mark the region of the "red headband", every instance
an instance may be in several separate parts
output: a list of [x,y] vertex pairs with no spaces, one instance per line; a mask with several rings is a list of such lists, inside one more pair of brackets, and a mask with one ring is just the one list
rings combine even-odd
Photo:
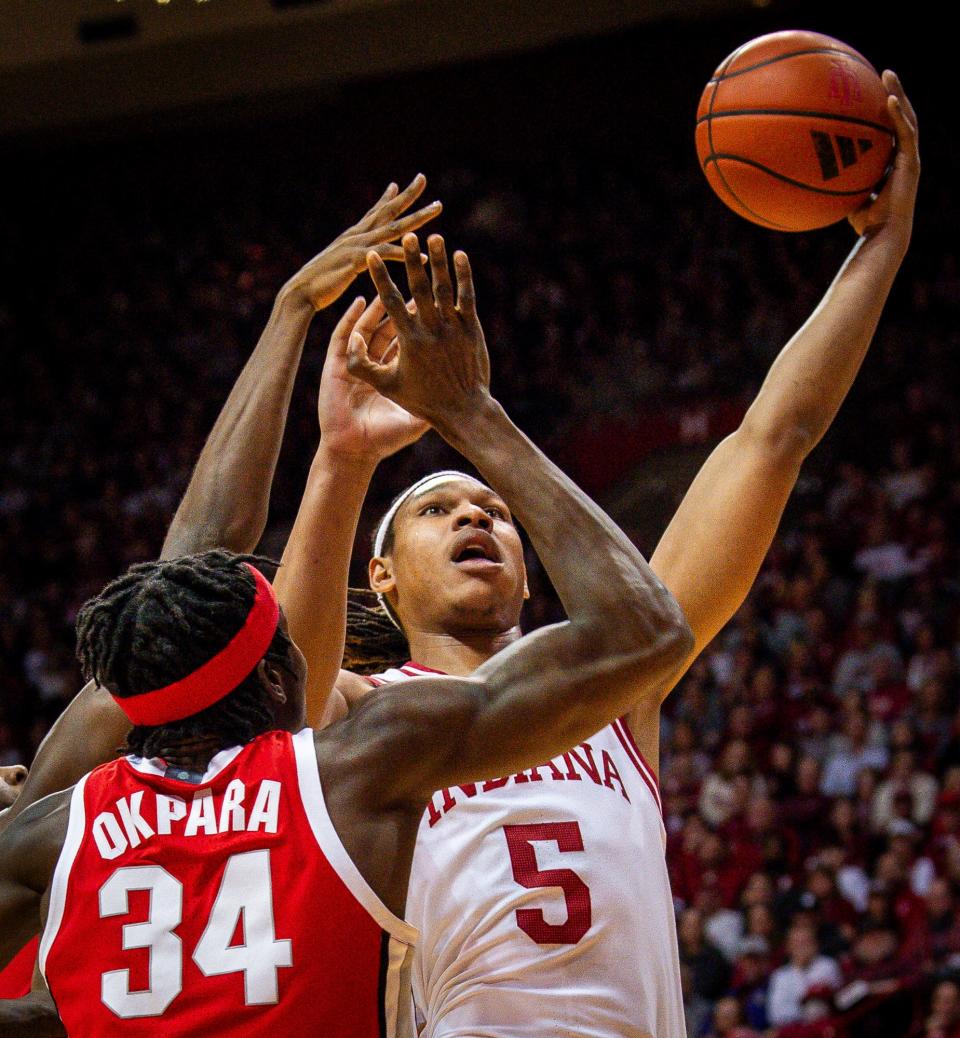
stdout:
[[252,573],[256,584],[255,599],[244,624],[224,649],[187,676],[162,688],[139,695],[113,698],[134,725],[155,726],[179,720],[197,713],[219,701],[240,684],[251,672],[266,652],[275,634],[279,620],[279,606],[273,588],[260,571],[248,563],[244,563]]

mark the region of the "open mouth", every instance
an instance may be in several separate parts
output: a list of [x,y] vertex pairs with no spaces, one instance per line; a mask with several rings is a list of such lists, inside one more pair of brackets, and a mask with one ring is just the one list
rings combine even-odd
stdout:
[[451,560],[454,564],[467,568],[482,568],[492,566],[500,566],[502,562],[501,556],[493,537],[484,531],[470,531],[458,536],[454,544],[451,555]]

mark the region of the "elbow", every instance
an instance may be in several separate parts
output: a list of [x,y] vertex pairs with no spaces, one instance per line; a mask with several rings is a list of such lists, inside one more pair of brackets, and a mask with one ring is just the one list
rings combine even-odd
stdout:
[[822,415],[797,411],[772,422],[762,420],[748,414],[735,435],[742,442],[746,442],[753,448],[780,465],[798,465],[807,457],[822,437],[829,423]]
[[696,639],[692,628],[678,604],[673,600],[671,595],[672,608],[663,623],[661,637],[663,644],[661,652],[666,661],[678,667],[687,660],[695,651]]
[[677,601],[666,587],[657,579],[652,601],[644,609],[639,601],[629,613],[632,622],[620,625],[625,643],[636,664],[646,669],[652,668],[669,672],[680,668],[694,652],[696,642],[693,630]]

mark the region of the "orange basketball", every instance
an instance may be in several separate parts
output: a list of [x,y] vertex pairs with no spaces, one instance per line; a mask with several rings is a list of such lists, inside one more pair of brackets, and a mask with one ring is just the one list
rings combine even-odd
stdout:
[[893,125],[886,106],[887,91],[874,67],[854,49],[831,37],[807,31],[783,31],[755,38],[733,52],[719,66],[703,92],[697,112],[696,145],[702,169],[715,193],[738,214],[765,227],[789,232],[821,228],[842,219],[861,206],[882,179],[891,160],[894,143]]

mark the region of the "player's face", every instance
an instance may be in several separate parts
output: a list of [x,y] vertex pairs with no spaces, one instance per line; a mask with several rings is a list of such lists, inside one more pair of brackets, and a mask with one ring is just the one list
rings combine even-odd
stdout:
[[444,633],[478,631],[502,633],[516,626],[527,590],[522,543],[507,506],[489,487],[468,478],[442,483],[406,500],[398,511],[393,524],[393,546],[391,555],[370,561],[371,587],[387,595],[405,628]]
[[0,810],[10,807],[17,799],[22,789],[28,773],[27,768],[22,765],[0,767]]

